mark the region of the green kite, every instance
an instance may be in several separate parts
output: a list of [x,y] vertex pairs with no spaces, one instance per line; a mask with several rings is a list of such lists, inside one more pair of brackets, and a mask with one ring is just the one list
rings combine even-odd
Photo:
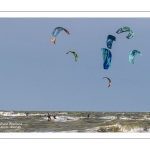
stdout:
[[70,52],[74,54],[75,60],[76,62],[78,59],[78,54],[77,56],[76,52],[72,51],[68,51],[66,54],[70,53]]

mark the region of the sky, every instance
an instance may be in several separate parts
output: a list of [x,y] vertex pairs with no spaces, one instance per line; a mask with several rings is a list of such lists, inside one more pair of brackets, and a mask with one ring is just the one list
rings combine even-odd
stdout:
[[[149,51],[150,43],[149,38],[150,26],[150,18],[0,18],[0,110],[39,111],[92,111],[127,112],[132,111],[141,112],[150,111],[150,98],[149,100],[150,84]],[[103,69],[103,61],[101,48],[107,48],[106,41],[108,35],[112,35],[116,37],[116,41],[114,41],[111,49],[112,55],[112,62],[109,70]],[[52,44],[50,39],[53,28],[61,26],[67,29],[70,33],[70,36],[63,31],[56,37],[56,44]],[[125,38],[128,33],[126,32],[119,34],[115,33],[118,29],[125,26],[130,27],[134,33],[134,37],[130,39]],[[129,61],[129,55],[131,51],[136,49],[141,52],[143,56],[137,55],[135,58],[135,63],[131,64]],[[70,49],[77,53],[79,58],[76,63],[73,54],[66,54]],[[112,82],[112,86],[108,89],[108,80],[103,78],[104,76],[109,77]]]

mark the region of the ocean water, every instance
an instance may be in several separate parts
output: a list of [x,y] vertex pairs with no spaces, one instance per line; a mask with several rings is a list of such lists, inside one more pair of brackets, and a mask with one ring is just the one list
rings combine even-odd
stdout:
[[[52,132],[73,133],[77,132],[87,133],[85,132],[92,133],[102,133],[106,132],[111,133],[118,132],[118,133],[122,132],[125,133],[141,133],[150,132],[150,112],[67,112],[37,111],[0,111],[0,132]],[[48,122],[48,113],[50,113],[51,114],[51,118]],[[52,114],[56,115],[56,120],[52,115]],[[89,118],[88,116],[89,113]]]

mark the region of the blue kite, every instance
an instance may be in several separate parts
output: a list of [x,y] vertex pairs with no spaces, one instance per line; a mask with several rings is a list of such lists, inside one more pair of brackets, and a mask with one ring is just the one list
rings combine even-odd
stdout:
[[116,37],[111,35],[108,35],[107,40],[106,44],[107,42],[107,46],[110,50],[112,47],[113,40],[114,41],[116,41]]
[[129,58],[129,62],[133,64],[134,64],[134,59],[137,54],[140,54],[142,57],[142,53],[141,52],[137,50],[134,50],[130,52]]
[[56,36],[63,30],[68,34],[70,34],[69,31],[62,27],[55,27],[57,28],[53,29],[52,34],[50,39],[53,44],[57,43],[56,42]]
[[111,51],[105,48],[101,48],[102,52],[103,62],[103,67],[104,69],[108,69],[110,67],[112,58],[112,55]]

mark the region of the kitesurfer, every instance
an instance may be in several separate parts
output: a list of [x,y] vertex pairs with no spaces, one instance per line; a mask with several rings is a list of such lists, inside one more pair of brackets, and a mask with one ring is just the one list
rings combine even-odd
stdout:
[[48,121],[52,120],[51,119],[49,112],[48,114],[47,118],[48,116]]
[[52,115],[54,119],[56,119],[56,115],[55,114],[51,114],[51,117]]

